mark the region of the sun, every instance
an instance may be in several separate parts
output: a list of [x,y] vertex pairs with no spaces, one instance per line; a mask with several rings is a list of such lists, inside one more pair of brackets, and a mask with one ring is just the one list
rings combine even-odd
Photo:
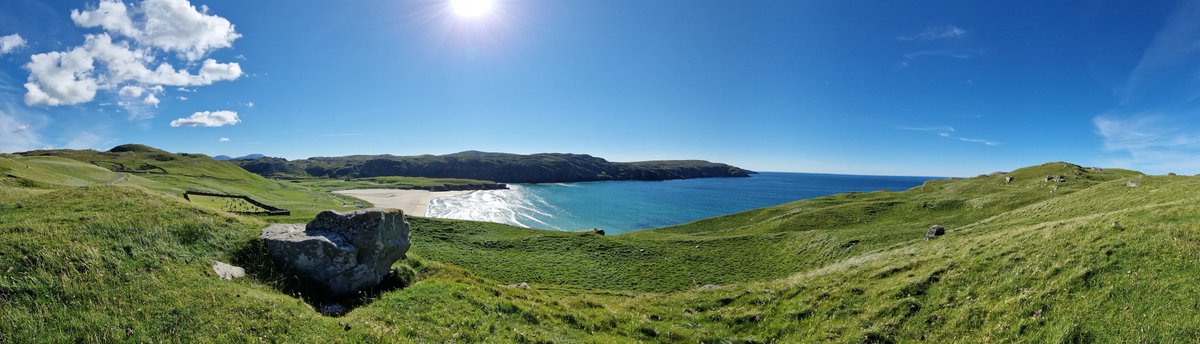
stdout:
[[491,12],[495,4],[495,0],[449,0],[449,3],[452,10],[457,16],[465,18],[471,18],[483,16]]

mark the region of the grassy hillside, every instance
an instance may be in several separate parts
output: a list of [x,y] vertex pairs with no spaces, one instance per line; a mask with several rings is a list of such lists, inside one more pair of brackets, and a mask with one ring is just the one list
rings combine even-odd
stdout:
[[[47,150],[0,156],[0,166],[9,166],[19,178],[9,178],[8,184],[29,183],[17,179],[43,183],[29,186],[48,188],[102,184],[133,185],[182,197],[184,191],[190,190],[245,195],[270,205],[291,210],[292,216],[267,218],[271,221],[291,222],[304,221],[323,209],[351,209],[361,201],[311,189],[303,186],[265,178],[248,172],[231,162],[218,161],[201,154],[175,154],[142,145],[121,145],[106,153],[89,150]],[[63,180],[43,180],[48,178],[57,178]],[[125,170],[130,172],[111,172]]]
[[[1055,162],[994,176],[934,181],[908,191],[840,194],[675,226],[608,237],[463,221],[413,218],[414,244],[408,260],[395,266],[413,275],[404,278],[405,287],[363,297],[344,317],[323,316],[285,287],[256,238],[263,218],[227,214],[139,186],[138,179],[103,186],[113,174],[60,159],[2,156],[4,175],[24,164],[62,173],[24,181],[9,177],[0,192],[0,276],[0,342],[45,341],[190,341],[555,342],[791,343],[796,342],[1188,342],[1200,335],[1200,316],[1195,313],[1200,291],[1193,278],[1200,273],[1200,194],[1200,177],[1146,176],[1131,171],[1091,169]],[[213,258],[248,267],[250,278],[220,282],[208,269]],[[922,235],[931,223],[946,225],[947,235],[926,241]],[[1067,182],[1045,181],[1047,175],[1067,177]],[[508,286],[528,281],[530,290]],[[43,167],[66,162],[71,168]]]

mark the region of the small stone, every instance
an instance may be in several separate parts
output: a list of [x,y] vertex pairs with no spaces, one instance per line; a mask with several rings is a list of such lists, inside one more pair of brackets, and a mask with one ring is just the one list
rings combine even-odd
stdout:
[[231,280],[245,276],[245,270],[242,268],[218,261],[213,261],[212,268],[217,275],[222,280]]
[[518,289],[531,289],[531,288],[528,283],[524,282],[520,282],[522,283],[519,283],[508,285],[508,287]]
[[698,290],[713,290],[721,288],[719,285],[707,284],[709,285],[705,285],[698,288]]
[[1141,184],[1136,181],[1132,181],[1132,180],[1128,182],[1127,181],[1126,186],[1131,187],[1136,187],[1141,186],[1139,185]]
[[941,236],[945,234],[945,230],[944,226],[940,225],[934,225],[929,228],[925,237],[925,240],[930,240],[938,236]]
[[1113,221],[1112,223],[1112,227],[1115,228],[1119,229],[1122,228],[1121,224],[1117,221]]

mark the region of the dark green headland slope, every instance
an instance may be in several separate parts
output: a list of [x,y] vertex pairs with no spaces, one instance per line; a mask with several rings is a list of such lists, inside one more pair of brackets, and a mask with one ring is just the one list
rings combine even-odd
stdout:
[[361,155],[338,157],[319,157],[290,161],[279,158],[266,158],[236,161],[246,170],[265,176],[300,176],[342,178],[363,178],[385,176],[399,176],[488,180],[507,183],[571,182],[621,180],[661,180],[715,177],[745,177],[753,172],[725,164],[696,160],[682,160],[627,162],[612,162],[591,155],[548,153],[526,155],[467,151],[444,155],[395,156],[387,155]]
[[[395,264],[406,287],[362,297],[344,317],[325,316],[282,286],[257,237],[265,217],[228,214],[140,184],[142,177],[108,185],[115,172],[62,157],[0,155],[0,245],[0,342],[262,342],[747,343],[1035,342],[1044,343],[1139,342],[1153,343],[1190,342],[1200,335],[1200,283],[1200,177],[1150,176],[1127,170],[1087,168],[1065,163],[1050,163],[990,176],[932,181],[903,192],[848,193],[800,201],[669,227],[612,236],[537,230],[487,223],[412,217],[413,243],[408,259]],[[248,267],[249,277],[221,282],[209,269],[214,259]],[[946,235],[925,241],[925,229],[934,223],[946,226]],[[187,175],[186,164],[164,165],[168,171]],[[245,188],[271,187],[247,182]]]

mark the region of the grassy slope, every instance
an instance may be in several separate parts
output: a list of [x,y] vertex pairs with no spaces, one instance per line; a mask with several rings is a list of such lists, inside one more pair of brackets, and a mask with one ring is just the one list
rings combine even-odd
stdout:
[[[1187,341],[1196,336],[1198,288],[1194,285],[1200,241],[1198,177],[1146,177],[1122,170],[1094,171],[1056,163],[1014,171],[1017,183],[1005,186],[1000,177],[934,182],[909,191],[837,195],[656,230],[609,237],[542,231],[463,221],[414,219],[413,257],[407,264],[418,272],[417,284],[385,293],[341,318],[322,317],[260,276],[224,283],[207,273],[209,258],[231,259],[251,267],[260,257],[246,253],[263,222],[254,218],[227,215],[134,187],[0,188],[0,267],[0,308],[0,331],[10,342],[25,338],[107,341],[132,337],[177,340],[255,338],[296,341],[335,337],[353,340],[423,341],[471,340],[585,342],[749,340],[762,342],[855,341],[1089,342],[1098,340]],[[920,240],[925,228],[934,222],[948,225],[948,235],[931,241]],[[1068,183],[1043,183],[1042,175],[1067,174]],[[521,281],[532,282],[532,291],[502,286]],[[699,291],[695,284],[722,284],[718,290]],[[1133,177],[1143,186],[1124,186]]]
[[12,155],[0,159],[0,164],[19,165],[42,159],[54,159],[62,164],[41,170],[42,175],[70,177],[80,175],[78,171],[88,171],[84,176],[94,176],[84,182],[68,184],[74,186],[95,184],[113,180],[117,175],[91,163],[98,162],[103,165],[110,165],[114,162],[132,168],[149,164],[166,170],[167,174],[149,174],[131,173],[116,184],[141,186],[156,191],[182,196],[183,191],[192,190],[246,195],[266,204],[293,211],[291,216],[265,218],[277,222],[303,222],[325,209],[351,209],[358,200],[315,190],[299,185],[269,179],[247,172],[231,162],[217,161],[203,155],[187,154],[173,154],[155,150],[119,153],[71,150],[52,150],[23,153],[26,156]]

